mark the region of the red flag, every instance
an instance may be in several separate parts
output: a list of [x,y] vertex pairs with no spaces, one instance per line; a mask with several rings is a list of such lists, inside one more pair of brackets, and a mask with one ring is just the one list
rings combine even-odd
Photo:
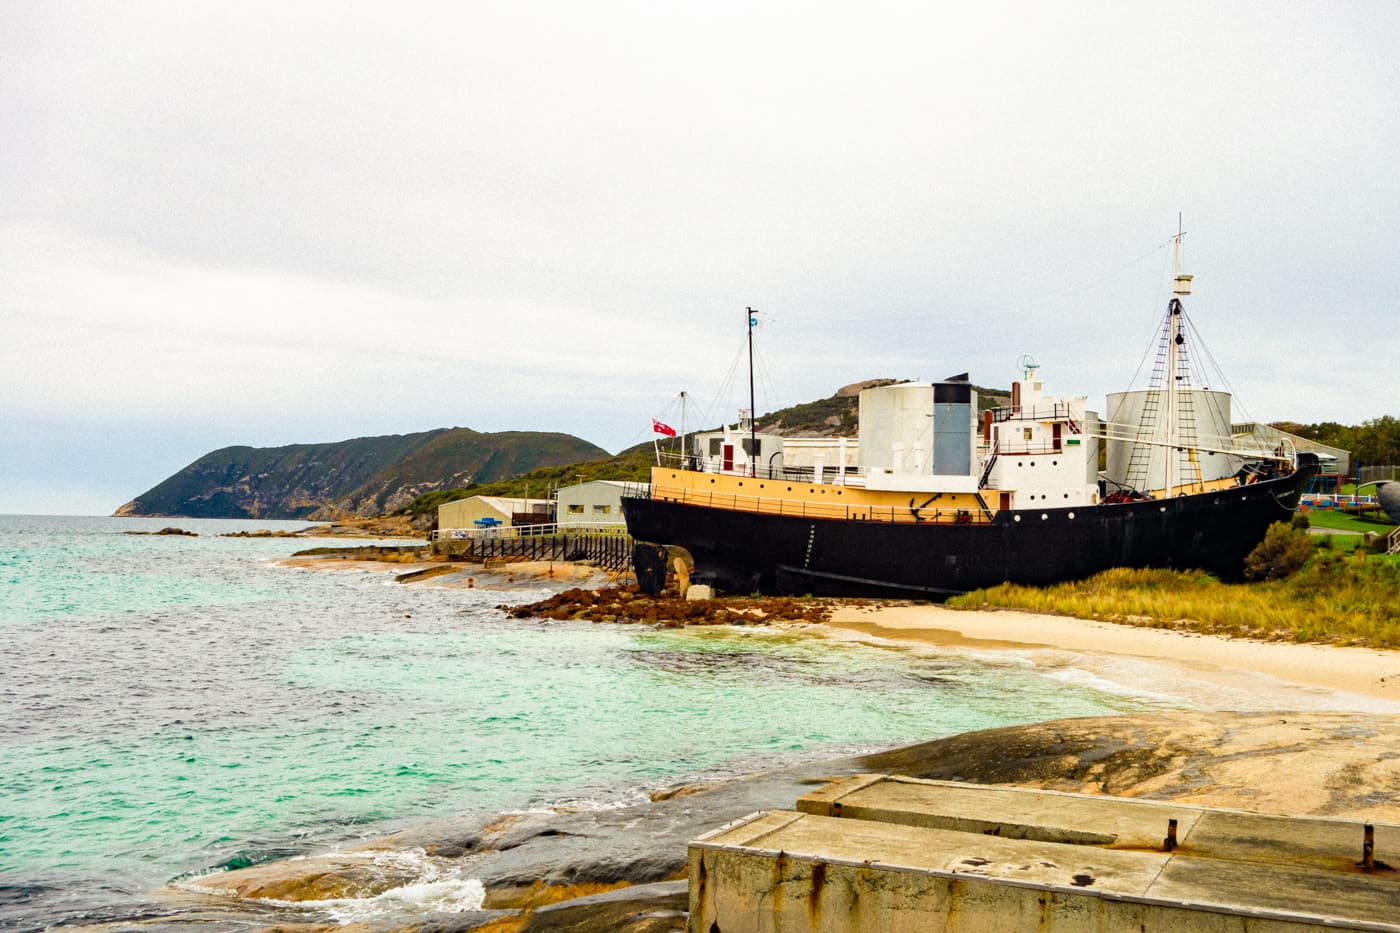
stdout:
[[670,437],[675,437],[677,433],[675,429],[654,419],[653,418],[652,427],[654,433]]

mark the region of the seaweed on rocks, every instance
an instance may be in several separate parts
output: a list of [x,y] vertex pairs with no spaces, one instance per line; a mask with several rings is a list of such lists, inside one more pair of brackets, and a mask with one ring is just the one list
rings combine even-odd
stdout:
[[517,618],[537,618],[553,620],[583,620],[607,623],[628,623],[675,627],[690,625],[763,625],[772,622],[796,622],[817,623],[826,622],[835,605],[829,601],[803,597],[728,597],[688,601],[669,589],[656,596],[647,596],[633,583],[627,586],[612,586],[596,590],[573,588],[535,603],[496,607]]

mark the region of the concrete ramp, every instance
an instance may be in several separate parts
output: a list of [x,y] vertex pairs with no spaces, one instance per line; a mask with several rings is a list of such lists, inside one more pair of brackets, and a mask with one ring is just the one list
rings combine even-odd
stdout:
[[691,842],[689,853],[691,930],[700,933],[748,931],[1058,931],[1200,931],[1204,933],[1295,933],[1307,930],[1400,931],[1400,876],[1384,860],[1400,865],[1400,826],[1312,818],[1294,819],[1139,800],[867,775],[837,781],[798,799],[796,810],[756,813]]

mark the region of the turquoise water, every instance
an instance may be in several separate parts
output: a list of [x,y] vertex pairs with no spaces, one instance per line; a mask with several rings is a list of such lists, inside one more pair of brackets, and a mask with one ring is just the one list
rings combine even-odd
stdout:
[[1011,723],[1140,708],[1138,701],[1040,676],[1028,667],[957,658],[918,658],[877,648],[831,644],[799,633],[749,629],[664,630],[510,619],[493,606],[539,598],[545,590],[503,593],[398,586],[382,573],[296,571],[275,565],[304,542],[214,537],[217,532],[272,524],[181,520],[198,538],[124,536],[120,530],[161,527],[173,521],[12,517],[0,519],[0,631],[5,673],[0,689],[0,923],[34,929],[63,919],[119,919],[145,910],[147,892],[181,875],[339,844],[433,817],[558,804],[611,805],[688,778],[757,768]]

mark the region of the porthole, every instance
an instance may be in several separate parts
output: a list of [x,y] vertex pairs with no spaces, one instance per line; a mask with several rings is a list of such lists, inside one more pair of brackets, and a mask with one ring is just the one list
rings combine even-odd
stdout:
[[793,487],[789,486],[787,487],[787,491],[791,492]]
[[737,485],[740,487],[741,487],[744,485],[743,481],[739,481]]
[[1075,519],[1075,513],[1071,511],[1071,512],[1068,513],[1068,518],[1071,520]]
[[1159,506],[1159,512],[1165,513],[1167,510],[1165,506]]
[[713,478],[712,478],[709,480],[711,484],[713,484],[717,481]]
[[1063,494],[1063,498],[1068,499],[1069,497],[1068,493]]
[[1021,520],[1021,515],[1017,515],[1013,517],[1015,522],[1020,522]]
[[1037,464],[1036,463],[1035,461],[1030,461],[1030,466],[1033,467]]
[[1047,520],[1048,520],[1048,513],[1042,513],[1041,517],[1042,521]]
[[1017,463],[1018,468],[1024,466],[1023,462],[1019,461]]
[[1056,466],[1058,465],[1058,461],[1056,460],[1052,460],[1052,466]]

